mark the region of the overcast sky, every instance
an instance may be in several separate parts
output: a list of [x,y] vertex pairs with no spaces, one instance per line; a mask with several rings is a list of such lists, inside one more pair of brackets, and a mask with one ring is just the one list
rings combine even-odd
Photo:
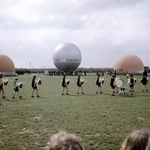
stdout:
[[143,62],[145,66],[150,66],[150,0],[0,0],[0,54],[4,54],[10,57],[13,61],[16,68],[39,68],[44,67],[49,68],[55,68],[52,58],[55,48],[62,43],[69,42],[74,44],[81,50],[82,56],[82,61],[79,67],[113,67],[117,59],[121,56],[127,54],[133,54],[138,56]]

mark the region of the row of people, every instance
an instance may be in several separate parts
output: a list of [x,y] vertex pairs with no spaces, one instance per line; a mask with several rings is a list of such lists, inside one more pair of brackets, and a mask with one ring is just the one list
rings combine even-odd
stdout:
[[[118,88],[116,84],[116,80],[120,79],[115,76],[117,75],[113,75],[110,82],[112,96],[114,96],[115,90],[116,87],[117,89],[116,93],[117,92],[118,94]],[[130,75],[129,79],[127,76],[128,80],[128,83],[127,83],[129,86],[129,90],[131,93],[132,96],[133,94],[134,89],[134,85],[136,81],[135,79],[134,81],[133,75]],[[104,81],[104,77],[102,80],[100,77],[100,76],[99,74],[96,80],[96,86],[97,84],[96,93],[97,94],[99,89],[100,89],[100,93],[102,94],[102,90],[101,83],[102,85]],[[62,91],[62,95],[64,95],[64,91],[66,87],[66,95],[69,95],[68,91],[68,87],[67,84],[68,80],[66,80],[66,75],[64,75],[62,82],[62,87],[63,87]],[[83,83],[80,77],[80,76],[79,74],[77,81],[77,94],[79,94],[79,89],[81,86],[81,90],[82,94],[84,94],[83,89],[82,83],[83,85]],[[144,87],[146,87],[146,91],[148,91],[147,88],[147,84],[148,80],[145,74],[141,80],[142,85],[143,83],[142,89],[144,92]]]
[[[36,81],[36,76],[33,76],[32,83],[31,85],[33,89],[32,92],[31,97],[33,98],[34,96],[33,95],[36,89],[36,93],[37,97],[41,97],[38,94],[38,89],[36,84],[39,83],[39,79],[37,80]],[[117,89],[116,93],[117,91],[118,93],[118,87],[116,85],[116,79],[117,79],[116,75],[113,75],[110,82],[112,96],[114,96],[115,90],[116,87]],[[62,82],[62,95],[64,95],[65,87],[66,89],[66,95],[69,95],[68,90],[68,89],[67,85],[69,81],[66,80],[66,75],[64,75]],[[102,89],[101,85],[104,81],[104,77],[102,80],[100,77],[100,76],[99,74],[96,80],[96,86],[97,84],[96,93],[97,95],[99,88],[100,90],[101,95],[102,93]],[[83,95],[84,94],[83,90],[83,86],[82,85],[84,81],[85,80],[81,79],[81,77],[79,74],[77,81],[77,94],[79,94],[79,90],[81,87],[81,91]],[[128,80],[128,84],[130,88],[131,95],[133,95],[135,81],[133,77],[133,76],[132,74]],[[21,98],[19,90],[18,86],[19,88],[20,83],[18,83],[18,79],[15,79],[14,86],[14,91],[15,91],[13,95],[13,98],[15,98],[16,91],[17,92],[18,92],[19,97]],[[5,98],[7,98],[4,96],[3,83],[9,82],[3,79],[3,75],[0,75],[0,93],[2,90],[2,97]],[[148,81],[146,75],[144,75],[142,79],[141,80],[141,81],[143,85],[142,88],[144,92],[144,87],[146,87],[146,91],[148,91],[147,88],[147,83]]]
[[[62,91],[62,95],[64,95],[64,91],[66,87],[66,95],[69,95],[68,90],[67,84],[69,84],[69,82],[70,81],[66,80],[66,75],[64,75],[62,82],[62,87],[63,87]],[[81,86],[81,90],[82,94],[84,94],[83,89],[83,85],[82,87],[83,82],[80,77],[80,76],[79,74],[77,81],[77,86],[78,86],[77,90],[77,94],[79,94],[79,89]]]
[[[35,96],[33,96],[35,89],[36,91],[36,93],[37,97],[41,97],[38,95],[38,92],[37,83],[40,83],[39,79],[37,80],[36,81],[36,76],[33,76],[32,82],[31,85],[33,89],[32,92],[31,96],[32,98]],[[16,91],[18,94],[19,98],[23,98],[22,97],[21,95],[20,97],[19,86],[22,87],[22,82],[18,82],[18,79],[15,79],[14,84],[14,93],[12,98],[15,98]],[[2,98],[6,98],[4,95],[3,83],[6,83],[7,85],[8,82],[9,81],[2,78],[5,76],[1,75],[0,76],[0,94],[2,90]]]
[[[132,96],[134,91],[134,86],[136,82],[137,81],[133,78],[133,74],[132,76],[131,74],[129,78],[127,74],[128,83],[126,84],[129,85],[129,90],[131,93]],[[114,96],[115,90],[116,86],[117,87],[117,91],[116,91],[118,94],[118,87],[116,85],[116,79],[117,81],[116,77],[117,79],[116,75],[113,75],[110,82],[110,85],[112,89],[111,92],[113,97]],[[143,84],[142,89],[143,93],[144,92],[144,88],[146,87],[146,91],[148,91],[147,86],[148,79],[145,74],[144,76],[143,74],[143,78],[141,78],[141,83]]]
[[[46,148],[48,150],[85,150],[85,147],[80,137],[79,137],[74,134],[70,134],[64,131],[62,131],[57,134],[52,135],[52,136],[48,142]],[[150,150],[150,130],[147,130],[143,129],[141,130],[137,130],[132,132],[124,141],[121,147],[121,150]]]

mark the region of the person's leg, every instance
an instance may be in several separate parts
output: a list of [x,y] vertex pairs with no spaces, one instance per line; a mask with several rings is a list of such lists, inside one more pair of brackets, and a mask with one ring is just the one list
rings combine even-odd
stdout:
[[68,91],[68,87],[66,85],[66,95],[69,95]]
[[2,90],[2,98],[5,98],[4,94],[4,90],[2,89],[0,89],[0,94]]
[[18,94],[19,98],[21,98],[20,93],[18,90]]
[[133,95],[133,87],[131,87],[131,95]]
[[84,94],[82,84],[81,87],[82,94]]
[[116,86],[113,91],[114,91],[115,94],[115,90]]
[[117,89],[116,93],[118,93],[118,86]]
[[99,86],[97,86],[96,93],[97,95],[99,87]]
[[112,96],[114,96],[114,88],[111,89]]
[[65,87],[63,87],[62,90],[62,95],[64,95],[64,91]]
[[37,97],[39,97],[38,93],[38,89],[36,87],[36,91]]
[[66,93],[68,93],[68,87],[66,85]]
[[102,95],[102,87],[100,85],[100,92]]
[[144,92],[144,85],[143,83],[142,89]]
[[79,85],[77,89],[77,94],[79,94]]
[[148,91],[147,88],[147,84],[145,85],[146,87],[146,91]]
[[33,89],[32,94],[32,98],[35,90],[36,89]]
[[4,94],[4,90],[2,88],[2,94],[3,98],[5,98]]
[[14,91],[13,98],[15,98],[16,91],[15,93]]

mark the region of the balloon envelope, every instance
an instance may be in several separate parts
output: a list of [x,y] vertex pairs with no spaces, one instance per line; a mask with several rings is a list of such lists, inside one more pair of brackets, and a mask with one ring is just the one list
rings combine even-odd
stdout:
[[80,50],[77,46],[71,43],[66,43],[62,44],[56,47],[56,48],[53,55],[53,62],[58,69],[62,71],[69,71],[77,69],[78,66],[80,65],[82,58]]
[[114,71],[115,69],[117,74],[123,74],[121,75],[125,74],[124,75],[129,73],[130,74],[142,74],[144,70],[144,66],[142,61],[138,56],[134,55],[126,54],[128,55],[124,55],[118,58],[114,66]]

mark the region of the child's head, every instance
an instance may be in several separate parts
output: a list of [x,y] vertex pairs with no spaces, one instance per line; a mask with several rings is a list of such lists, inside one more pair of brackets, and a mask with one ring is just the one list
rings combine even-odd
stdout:
[[133,76],[134,75],[130,75],[131,79]]
[[52,137],[51,137],[49,142],[47,144],[47,150],[84,150],[84,147],[80,138],[73,134],[70,134],[63,131],[62,131],[57,134],[52,135]]
[[15,79],[15,82],[18,82],[18,79]]
[[122,146],[121,150],[150,150],[150,130],[139,130],[132,132],[126,139],[123,143]]
[[1,73],[0,78],[3,78],[4,75],[2,74]]

